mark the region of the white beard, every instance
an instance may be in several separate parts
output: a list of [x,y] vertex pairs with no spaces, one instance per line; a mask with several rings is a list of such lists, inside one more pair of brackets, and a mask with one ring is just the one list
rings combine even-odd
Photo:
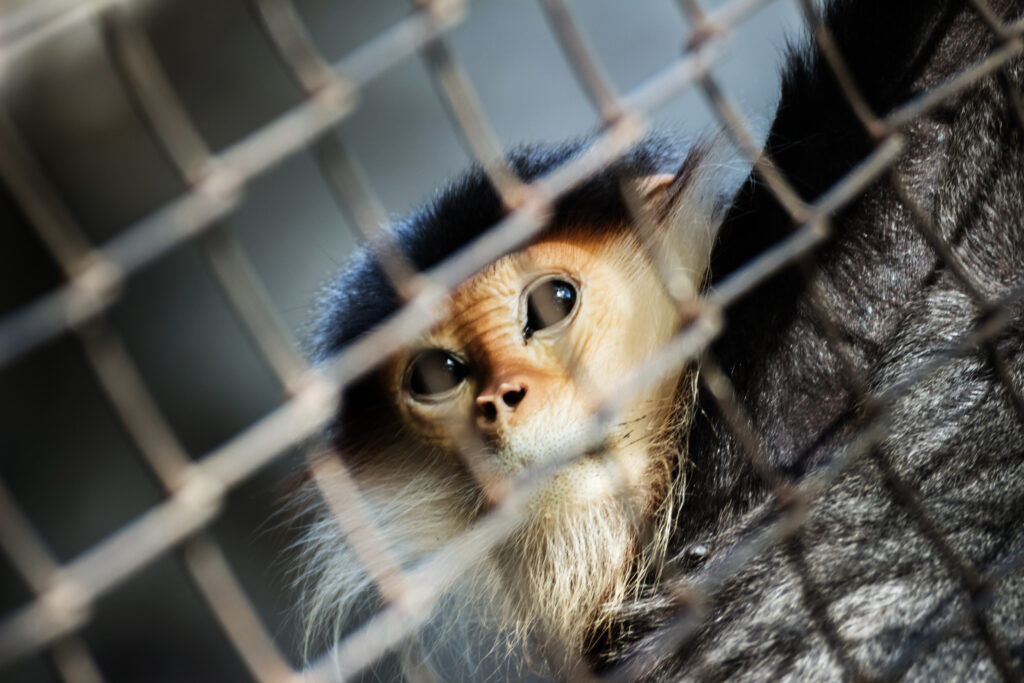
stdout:
[[[682,458],[674,439],[675,429],[663,429],[643,440],[650,464],[636,486],[580,504],[577,500],[562,505],[551,490],[561,485],[557,477],[539,490],[522,525],[450,584],[429,618],[407,642],[404,664],[422,660],[444,680],[520,679],[525,672],[563,677],[592,640],[611,624],[612,606],[640,593],[642,578],[656,576],[663,563],[673,513],[682,496]],[[442,453],[380,450],[372,468],[357,474],[364,502],[397,561],[407,570],[443,548],[448,541],[470,528],[483,510],[483,495],[464,469]],[[345,542],[337,522],[317,499],[316,487],[310,486],[309,504],[319,517],[308,531],[302,583],[306,597],[307,653],[329,646],[379,608],[379,599],[367,573]],[[590,456],[589,468],[600,468],[601,456]],[[396,666],[395,656],[381,666]],[[384,668],[381,676],[395,671]]]

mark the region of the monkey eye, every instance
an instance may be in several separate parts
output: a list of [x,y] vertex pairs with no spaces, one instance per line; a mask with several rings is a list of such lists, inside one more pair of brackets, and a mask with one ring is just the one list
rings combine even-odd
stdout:
[[410,365],[407,377],[408,388],[414,396],[424,398],[435,398],[456,388],[469,375],[469,370],[466,364],[452,353],[439,349],[432,349],[423,352],[416,356]]
[[564,279],[554,277],[541,280],[534,284],[528,291],[526,295],[526,322],[523,332],[524,340],[529,340],[535,332],[545,329],[567,318],[575,308],[579,297],[576,285]]

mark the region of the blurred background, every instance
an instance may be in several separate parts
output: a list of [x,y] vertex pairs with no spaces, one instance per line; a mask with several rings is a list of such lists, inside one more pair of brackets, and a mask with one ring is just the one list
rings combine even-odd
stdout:
[[[130,94],[112,65],[96,21],[79,22],[13,59],[3,46],[41,7],[77,4],[44,0],[0,1],[0,100],[43,171],[94,244],[101,244],[184,191],[182,183],[133,107]],[[0,370],[0,476],[60,561],[68,561],[160,501],[162,494],[103,395],[76,336],[63,335]],[[200,247],[191,242],[134,275],[110,315],[157,403],[192,458],[199,458],[280,404],[283,392],[237,321],[208,269]],[[122,4],[145,30],[180,100],[210,148],[217,151],[243,138],[295,105],[302,95],[269,41],[249,0],[138,0]],[[452,48],[471,79],[502,145],[562,140],[595,130],[597,116],[566,62],[538,3],[525,0],[477,0],[451,35]],[[169,553],[102,600],[82,635],[109,681],[235,681],[249,677],[173,553]],[[288,329],[301,341],[313,315],[318,289],[345,260],[356,238],[311,156],[300,152],[251,183],[239,209],[224,224],[239,241]],[[470,162],[421,61],[413,56],[395,66],[361,92],[357,108],[339,125],[340,134],[390,214],[402,215]],[[234,491],[212,531],[279,646],[297,664],[300,660],[293,549],[302,525],[280,511],[303,460],[298,452],[288,454]],[[679,56],[688,28],[674,0],[577,0],[570,4],[617,89],[627,93]],[[736,31],[715,75],[762,134],[771,119],[786,39],[802,35],[795,3],[776,1],[762,7]],[[60,271],[26,224],[21,209],[0,186],[0,316],[60,285]],[[325,58],[335,62],[411,11],[403,0],[294,0],[296,9]],[[717,130],[711,113],[698,93],[676,98],[656,114],[656,128],[686,137]],[[0,557],[0,615],[28,601],[32,594],[4,557]],[[0,672],[3,681],[58,681],[44,654]],[[725,3],[705,2],[709,11]]]

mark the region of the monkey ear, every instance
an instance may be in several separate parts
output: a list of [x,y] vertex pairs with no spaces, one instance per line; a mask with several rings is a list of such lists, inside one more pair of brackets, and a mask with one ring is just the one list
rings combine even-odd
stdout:
[[660,268],[672,278],[668,284],[675,298],[688,299],[696,296],[702,286],[709,262],[711,246],[719,218],[713,208],[690,193],[696,165],[685,164],[678,174],[665,173],[649,175],[635,180],[633,186],[648,218],[647,224],[651,233],[647,238],[654,240],[656,257],[661,262]]
[[636,179],[633,184],[634,198],[639,200],[643,212],[650,217],[653,225],[663,227],[675,210],[685,192],[689,179],[688,177],[670,173],[660,173],[646,176]]
[[646,207],[650,209],[656,209],[663,206],[664,202],[669,199],[670,192],[669,191],[677,177],[675,174],[664,173],[647,176],[637,180],[637,188]]

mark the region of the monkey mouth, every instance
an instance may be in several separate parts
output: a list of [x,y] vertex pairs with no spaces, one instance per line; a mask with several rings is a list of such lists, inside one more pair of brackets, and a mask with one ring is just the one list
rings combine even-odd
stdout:
[[503,474],[511,477],[550,474],[572,467],[577,463],[600,455],[608,450],[606,444],[588,448],[585,423],[559,425],[557,429],[542,429],[520,430],[488,437],[483,441],[487,460]]
[[623,496],[633,499],[644,486],[644,480],[652,458],[647,448],[634,444],[624,447],[620,439],[608,439],[583,449],[584,440],[565,436],[561,443],[549,441],[527,444],[496,441],[487,450],[486,461],[493,469],[494,477],[480,482],[483,486],[480,513],[485,515],[510,494],[525,492],[528,498],[529,519],[539,515],[547,517],[559,511],[583,510]]

